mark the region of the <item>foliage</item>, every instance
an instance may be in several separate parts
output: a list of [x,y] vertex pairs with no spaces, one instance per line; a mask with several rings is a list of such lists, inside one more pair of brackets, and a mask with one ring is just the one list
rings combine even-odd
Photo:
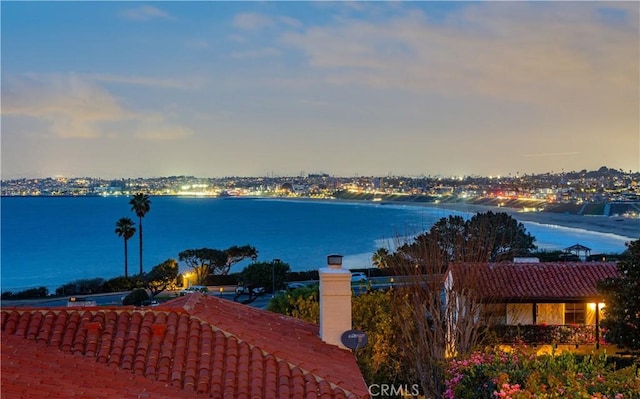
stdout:
[[495,261],[510,260],[514,257],[528,254],[532,250],[537,248],[534,244],[535,238],[526,232],[524,225],[506,213],[502,212],[494,213],[490,211],[484,213],[478,213],[472,217],[468,223],[467,237],[471,240],[479,240],[483,244],[490,248],[490,254],[489,261]]
[[372,264],[379,269],[384,269],[388,267],[387,260],[390,255],[388,250],[385,248],[378,248],[374,253],[372,257]]
[[270,302],[267,310],[295,317],[312,323],[319,324],[319,285],[308,287],[303,287],[292,290],[276,295]]
[[150,298],[146,290],[138,288],[134,290],[125,297],[123,301],[123,306],[141,306],[143,302],[148,301]]
[[399,246],[397,253],[387,257],[387,263],[391,265],[407,258],[418,264],[425,263],[426,259],[422,255],[422,248],[427,247],[438,250],[441,261],[438,272],[443,274],[450,262],[482,262],[508,260],[516,256],[523,255],[536,248],[534,244],[535,238],[526,232],[523,224],[518,222],[506,213],[494,213],[490,211],[486,213],[478,213],[467,221],[460,216],[451,215],[436,222],[429,231],[415,237],[414,242]]
[[151,292],[154,296],[166,289],[175,285],[176,280],[178,273],[178,265],[176,260],[173,259],[169,259],[157,265],[146,275],[147,285]]
[[[391,311],[392,291],[370,291],[352,298],[353,328],[366,332],[368,337],[368,344],[356,353],[358,364],[368,384],[397,384],[408,383],[407,376],[403,367],[403,353],[397,345],[397,330],[407,320],[401,315],[395,314]],[[317,324],[319,320],[319,286],[298,288],[275,296],[269,304],[268,310],[288,315]]]
[[202,248],[198,249],[191,249],[185,250],[179,253],[179,260],[186,263],[188,267],[192,268],[196,276],[196,285],[202,285],[208,275],[213,274],[222,274],[215,272],[222,270],[226,267],[227,255],[224,251],[208,248]]
[[606,305],[604,309],[606,317],[601,324],[608,330],[605,336],[608,341],[633,350],[640,350],[640,294],[640,247],[640,239],[627,244],[630,256],[616,264],[620,276],[603,280],[599,285],[599,289],[606,297]]
[[30,299],[47,297],[49,294],[47,287],[39,287],[37,288],[33,288],[20,291],[13,293],[15,292],[8,291],[4,292],[0,295],[0,299],[5,300],[9,300]]
[[[535,248],[533,237],[526,232],[523,225],[505,213],[488,212],[484,214],[477,214],[468,220],[460,216],[451,216],[441,219],[432,226],[429,231],[414,238],[412,242],[397,246],[397,250],[386,259],[387,266],[398,275],[404,275],[403,284],[394,288],[396,300],[392,301],[393,313],[400,314],[412,323],[405,323],[398,330],[398,348],[404,352],[406,369],[402,372],[414,382],[418,382],[427,397],[440,397],[444,391],[443,380],[443,362],[450,356],[468,353],[489,338],[488,329],[496,322],[481,310],[482,301],[487,299],[476,289],[480,271],[476,268],[466,266],[463,271],[460,263],[474,264],[500,260],[523,254]],[[459,266],[453,282],[449,280],[443,285],[444,275],[453,262]]]
[[128,247],[127,243],[130,238],[135,234],[136,230],[134,226],[134,222],[130,218],[124,217],[119,219],[116,223],[115,233],[120,237],[123,237],[124,241],[124,268],[125,278],[128,277]]
[[318,281],[319,279],[319,274],[317,269],[313,270],[303,271],[291,271],[288,276],[290,282],[291,281],[306,281],[313,280]]
[[230,247],[225,250],[221,250],[208,248],[192,249],[185,250],[179,253],[179,260],[186,263],[189,267],[193,269],[196,276],[196,283],[201,286],[210,275],[226,275],[232,266],[247,258],[256,259],[258,251],[253,246],[246,245],[241,247],[235,246]]
[[227,255],[227,259],[225,263],[225,268],[221,270],[219,274],[226,275],[229,271],[232,266],[244,260],[249,258],[255,260],[257,258],[258,252],[255,247],[248,245],[238,247],[240,246],[233,246],[228,248],[224,251]]
[[239,280],[240,273],[232,273],[225,275],[209,275],[206,279],[204,285],[210,286],[233,285],[237,285]]
[[77,280],[67,283],[56,289],[56,295],[85,295],[99,293],[105,292],[103,286],[106,281],[102,278],[94,278],[92,279],[81,279]]
[[139,276],[129,277],[120,276],[107,280],[102,286],[102,292],[108,292],[129,291],[135,288],[140,288],[144,285],[144,281]]
[[595,355],[579,356],[570,352],[538,356],[528,353],[526,348],[517,348],[511,353],[497,351],[475,352],[467,357],[450,361],[446,369],[446,383],[445,399],[490,399],[501,398],[524,399],[546,399],[562,397],[569,398],[637,398],[640,391],[640,377],[636,374],[634,366],[616,370],[607,365],[605,354]]
[[368,344],[356,353],[358,365],[364,377],[368,384],[391,384],[400,385],[410,383],[407,372],[406,367],[403,367],[405,355],[398,345],[398,330],[407,322],[403,315],[391,312],[394,291],[370,291],[366,293],[356,296],[352,299],[353,328],[367,333]]
[[284,287],[287,275],[290,270],[290,266],[286,263],[277,260],[269,262],[263,262],[253,263],[243,269],[238,279],[246,284],[265,288],[266,292],[271,292],[273,287],[278,290]]
[[150,211],[150,206],[151,202],[148,195],[142,193],[138,193],[133,195],[132,199],[129,202],[131,209],[136,215],[139,219],[139,253],[140,265],[139,274],[143,276],[143,229],[142,220],[146,214]]

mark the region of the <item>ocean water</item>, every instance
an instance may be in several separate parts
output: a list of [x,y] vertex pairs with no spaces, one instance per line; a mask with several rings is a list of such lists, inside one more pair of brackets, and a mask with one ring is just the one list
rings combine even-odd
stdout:
[[[428,229],[436,221],[451,214],[470,215],[435,208],[369,203],[351,203],[327,201],[161,197],[151,197],[151,211],[143,218],[144,238],[144,271],[170,258],[177,259],[180,251],[204,247],[224,249],[234,245],[252,245],[258,249],[258,261],[269,261],[277,258],[289,264],[294,271],[310,270],[325,266],[327,254],[337,253],[344,255],[344,268],[370,267],[372,253],[381,246],[391,249],[398,243]],[[122,217],[130,217],[138,224],[126,197],[2,197],[0,212],[0,287],[3,291],[45,286],[51,291],[67,282],[83,278],[103,277],[107,279],[124,274],[124,255],[123,240],[115,234],[115,222]],[[623,251],[628,238],[612,235],[525,222],[525,228],[536,237],[538,246],[550,249],[567,247],[578,242],[591,248],[593,253],[617,253]],[[138,234],[129,240],[129,272],[134,275],[139,269]],[[232,272],[241,271],[250,261],[245,261],[233,267]]]

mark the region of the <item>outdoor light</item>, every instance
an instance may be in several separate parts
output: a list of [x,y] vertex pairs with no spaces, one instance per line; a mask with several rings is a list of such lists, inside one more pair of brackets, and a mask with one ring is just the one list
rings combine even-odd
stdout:
[[340,268],[342,264],[342,260],[343,256],[337,254],[327,255],[327,262],[330,268]]

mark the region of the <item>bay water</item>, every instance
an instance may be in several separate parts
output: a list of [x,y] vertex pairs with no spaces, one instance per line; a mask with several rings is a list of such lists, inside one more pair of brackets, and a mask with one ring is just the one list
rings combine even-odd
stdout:
[[[178,253],[187,249],[207,248],[224,249],[234,245],[252,245],[258,250],[258,262],[278,259],[289,264],[294,272],[325,267],[327,254],[344,254],[344,267],[353,269],[371,267],[371,258],[376,249],[382,247],[392,249],[396,243],[430,228],[434,222],[451,214],[458,214],[467,217],[471,214],[424,206],[388,205],[379,203],[299,200],[177,197],[151,197],[151,210],[143,219],[144,271],[168,259],[178,259]],[[14,291],[43,286],[52,292],[62,284],[78,279],[100,277],[107,279],[124,274],[124,240],[115,234],[115,222],[122,217],[130,217],[138,225],[138,219],[131,210],[128,197],[2,197],[0,211],[0,290]],[[629,239],[625,237],[582,230],[524,222],[525,228],[534,236],[539,247],[547,249],[561,249],[577,243],[590,247],[593,253],[621,253]],[[139,271],[138,233],[129,240],[129,274],[135,274]],[[251,261],[247,260],[234,266],[230,272],[238,272]],[[187,271],[186,265],[180,264],[181,271]]]

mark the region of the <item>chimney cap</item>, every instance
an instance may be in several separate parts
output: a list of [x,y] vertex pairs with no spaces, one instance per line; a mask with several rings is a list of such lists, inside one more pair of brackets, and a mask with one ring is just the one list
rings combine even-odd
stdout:
[[330,268],[341,268],[342,264],[342,260],[343,256],[338,254],[332,254],[327,256],[327,262]]

